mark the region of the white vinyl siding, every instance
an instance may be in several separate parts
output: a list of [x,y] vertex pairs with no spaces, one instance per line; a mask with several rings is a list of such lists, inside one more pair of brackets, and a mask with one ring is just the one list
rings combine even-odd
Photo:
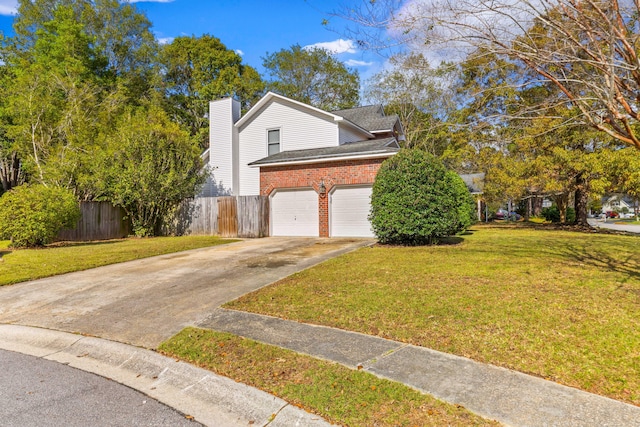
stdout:
[[272,196],[270,201],[271,211],[270,219],[272,236],[311,236],[315,237],[319,235],[318,195],[313,189],[294,189],[290,190],[276,190]]
[[235,150],[237,150],[238,135],[233,123],[240,118],[240,103],[234,100],[229,98],[210,103],[210,117],[215,118],[211,121],[210,130],[210,144],[209,163],[211,171],[211,179],[210,186],[213,196],[232,194],[235,189],[234,180],[234,170],[233,166]]
[[365,140],[370,138],[367,135],[352,128],[348,128],[344,126],[340,126],[339,133],[339,144],[341,145],[345,143],[360,141]]
[[319,113],[308,110],[301,111],[285,101],[276,100],[267,104],[253,119],[243,125],[239,130],[239,195],[259,195],[259,168],[249,168],[247,164],[268,156],[268,148],[265,142],[265,132],[269,129],[280,129],[280,151],[286,151],[338,146],[337,131],[338,124],[325,117],[320,117]]
[[371,185],[365,186],[352,186],[338,187],[330,194],[330,236],[335,237],[374,237],[368,217],[370,210],[370,202],[372,190]]

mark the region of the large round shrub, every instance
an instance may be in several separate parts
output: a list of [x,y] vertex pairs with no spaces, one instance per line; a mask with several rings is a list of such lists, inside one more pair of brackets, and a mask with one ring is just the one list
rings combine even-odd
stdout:
[[28,247],[41,246],[51,242],[62,228],[74,227],[80,216],[79,206],[73,194],[68,190],[58,187],[48,187],[41,185],[21,185],[3,194],[0,198],[0,237],[11,240],[14,247]]
[[423,151],[405,149],[385,161],[380,168],[373,186],[370,218],[374,232],[382,243],[412,245],[434,244],[440,238],[460,232],[471,224],[472,218],[473,201],[463,181],[457,174],[448,170],[439,159]]

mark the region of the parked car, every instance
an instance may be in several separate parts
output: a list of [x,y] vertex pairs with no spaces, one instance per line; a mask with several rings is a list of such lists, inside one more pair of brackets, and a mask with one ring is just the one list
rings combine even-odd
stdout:
[[618,218],[619,216],[618,212],[612,211],[607,211],[606,214],[606,218]]
[[497,210],[494,216],[495,219],[500,220],[506,219],[508,215],[508,212],[505,210],[501,208]]

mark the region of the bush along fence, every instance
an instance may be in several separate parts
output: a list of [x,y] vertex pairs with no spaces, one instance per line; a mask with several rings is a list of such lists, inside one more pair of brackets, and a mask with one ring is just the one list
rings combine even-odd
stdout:
[[180,208],[170,228],[173,234],[212,235],[218,235],[222,237],[231,237],[254,238],[265,237],[269,235],[269,199],[265,196],[243,196],[233,197],[202,197],[186,200]]
[[131,234],[131,223],[126,218],[124,210],[119,207],[114,207],[110,202],[80,202],[81,217],[74,229],[63,229],[58,235],[56,240],[61,241],[80,241],[103,240],[114,239],[126,237]]

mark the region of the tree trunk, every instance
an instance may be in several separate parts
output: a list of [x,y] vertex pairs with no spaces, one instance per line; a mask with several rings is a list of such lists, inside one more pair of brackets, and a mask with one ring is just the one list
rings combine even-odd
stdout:
[[576,215],[575,224],[581,226],[588,226],[587,218],[588,202],[588,181],[584,178],[583,174],[579,174],[576,178],[575,205],[575,211]]
[[564,224],[565,222],[566,224],[566,214],[568,202],[568,194],[562,194],[555,197],[555,199],[556,205],[558,209],[560,217],[560,223]]
[[2,183],[2,187],[4,192],[8,191],[12,188],[20,185],[22,176],[21,171],[21,167],[19,159],[16,152],[13,152],[9,158],[1,159],[0,162],[0,180]]
[[544,197],[536,195],[533,202],[534,206],[533,207],[533,216],[539,217],[542,215],[542,211],[543,201]]

